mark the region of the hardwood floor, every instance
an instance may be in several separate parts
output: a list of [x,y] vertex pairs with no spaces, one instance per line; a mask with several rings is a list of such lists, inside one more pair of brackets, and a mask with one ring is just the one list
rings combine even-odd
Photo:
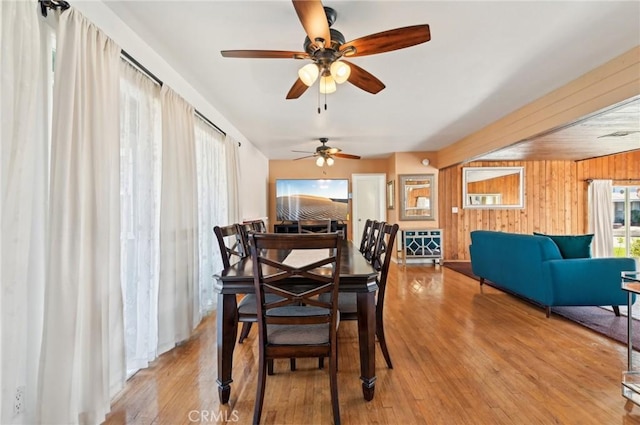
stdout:
[[[625,346],[557,316],[547,319],[543,310],[485,285],[482,290],[476,281],[439,266],[398,266],[392,263],[388,284],[385,315],[386,336],[395,369],[387,369],[377,346],[377,378],[374,401],[364,402],[360,386],[356,322],[342,322],[339,331],[339,394],[342,424],[349,424],[640,424],[640,406],[627,413],[620,388],[621,374],[627,363]],[[189,341],[159,358],[150,368],[137,372],[114,402],[105,424],[176,424],[228,422],[245,424],[251,422],[256,386],[257,352],[254,329],[244,343],[235,347],[231,399],[228,406],[219,406],[216,379],[216,340],[215,315],[204,321]],[[290,372],[288,361],[276,362],[276,374],[267,378],[265,402],[262,418],[263,424],[331,424],[332,420],[327,369],[318,371],[315,359],[298,359],[296,372]]]

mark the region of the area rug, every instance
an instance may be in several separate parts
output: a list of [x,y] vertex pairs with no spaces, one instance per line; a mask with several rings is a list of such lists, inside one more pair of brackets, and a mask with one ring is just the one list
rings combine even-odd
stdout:
[[[565,318],[622,343],[627,345],[627,317],[623,315],[617,318],[612,311],[605,308],[588,306],[582,306],[580,307],[552,307],[552,314],[557,314]],[[479,277],[474,275],[472,271],[470,262],[444,262],[443,266],[469,277],[479,281]],[[633,326],[633,333],[632,342],[635,350],[640,350],[640,320],[634,319]],[[500,287],[485,279],[485,283],[491,286]],[[634,318],[635,316],[635,307],[634,309]]]

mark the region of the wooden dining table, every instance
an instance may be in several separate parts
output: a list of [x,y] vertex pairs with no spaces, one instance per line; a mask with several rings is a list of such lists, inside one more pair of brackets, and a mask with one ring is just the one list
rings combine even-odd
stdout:
[[[363,396],[366,401],[373,400],[376,380],[375,369],[375,293],[377,289],[376,277],[377,273],[351,241],[342,239],[339,292],[351,292],[357,294],[357,320],[359,344],[360,366]],[[218,294],[217,317],[217,379],[219,398],[222,405],[228,403],[231,391],[233,356],[237,335],[237,295],[255,293],[251,257],[245,257],[238,262],[223,270],[220,274],[214,275],[214,291]],[[282,253],[283,258],[288,253]]]

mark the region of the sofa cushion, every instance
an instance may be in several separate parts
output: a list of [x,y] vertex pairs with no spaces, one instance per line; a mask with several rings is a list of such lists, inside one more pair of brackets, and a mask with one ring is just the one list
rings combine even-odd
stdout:
[[591,258],[591,245],[594,234],[578,235],[550,235],[534,232],[535,235],[548,237],[554,241],[564,259],[579,258]]

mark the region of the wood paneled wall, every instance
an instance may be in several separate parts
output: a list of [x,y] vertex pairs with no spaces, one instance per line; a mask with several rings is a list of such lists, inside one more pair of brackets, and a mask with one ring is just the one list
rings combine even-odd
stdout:
[[[587,199],[588,179],[611,179],[621,181],[633,181],[640,180],[640,150],[632,152],[577,162],[571,161],[530,161],[472,162],[464,166],[523,166],[525,177],[525,209],[462,209],[462,165],[453,166],[439,171],[439,207],[440,227],[444,229],[444,260],[469,260],[470,231],[475,230],[492,230],[530,234],[535,231],[552,234],[579,234],[587,232]],[[451,212],[454,207],[458,207],[458,213]]]

